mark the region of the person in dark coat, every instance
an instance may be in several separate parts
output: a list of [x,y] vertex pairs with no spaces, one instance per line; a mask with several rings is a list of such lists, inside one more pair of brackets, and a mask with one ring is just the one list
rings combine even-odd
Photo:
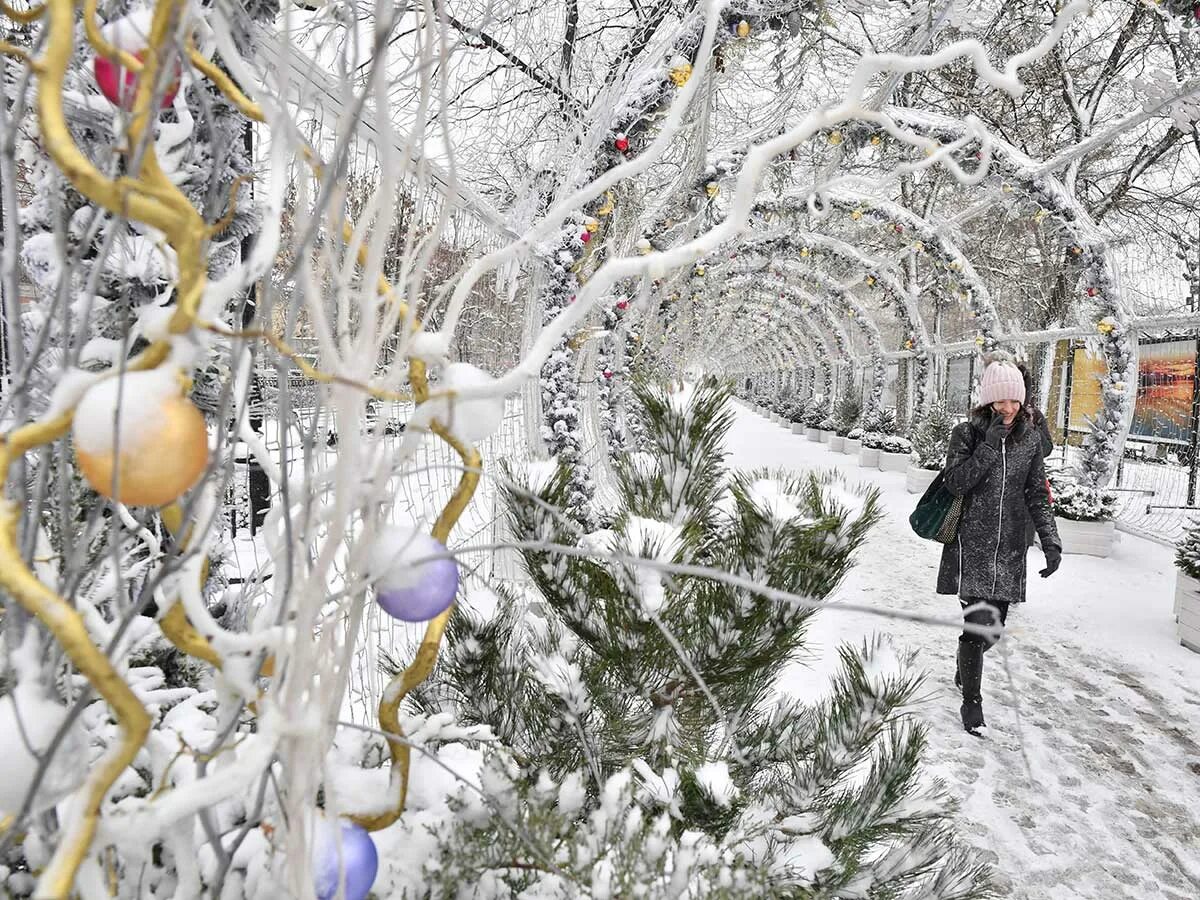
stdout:
[[[983,372],[980,406],[952,431],[944,472],[944,485],[953,494],[964,499],[956,540],[943,549],[937,584],[938,594],[958,594],[967,626],[1004,627],[1010,604],[1026,600],[1026,526],[1031,520],[1040,537],[1047,564],[1040,574],[1048,578],[1061,564],[1062,547],[1050,507],[1043,460],[1041,436],[1024,404],[1027,392],[1020,372],[1011,362],[992,361]],[[959,638],[958,667],[963,699],[961,713],[964,729],[975,735],[984,725],[981,691],[984,652],[997,642],[999,635],[967,628]]]

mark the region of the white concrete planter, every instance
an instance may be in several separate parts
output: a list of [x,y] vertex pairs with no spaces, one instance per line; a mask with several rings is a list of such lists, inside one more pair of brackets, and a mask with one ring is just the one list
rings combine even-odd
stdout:
[[835,453],[839,453],[843,452],[845,440],[844,436],[840,436],[832,433],[829,442],[829,449]]
[[804,427],[802,423],[791,423],[791,433],[795,435],[800,435],[804,433]]
[[877,448],[862,447],[859,456],[859,466],[878,469],[879,467],[879,458],[880,450]]
[[1063,552],[1067,554],[1079,554],[1106,557],[1111,554],[1115,536],[1115,521],[1074,521],[1055,516],[1059,535],[1063,544]]
[[857,456],[860,452],[862,448],[862,443],[861,439],[852,439],[846,438],[844,442],[843,451],[845,454],[850,455]]
[[909,453],[896,453],[880,451],[879,464],[879,470],[884,471],[898,472],[901,473],[906,472],[909,461]]
[[923,494],[941,470],[933,470],[925,469],[915,466],[910,462],[907,470],[907,489],[909,493],[918,494]]
[[819,429],[807,427],[804,430],[805,437],[810,441],[816,442],[820,442],[822,433]]
[[819,431],[820,437],[820,442],[828,445],[836,434],[832,431],[822,429]]
[[1181,644],[1196,652],[1200,652],[1200,581],[1177,570],[1175,602],[1175,616],[1177,624],[1177,632]]

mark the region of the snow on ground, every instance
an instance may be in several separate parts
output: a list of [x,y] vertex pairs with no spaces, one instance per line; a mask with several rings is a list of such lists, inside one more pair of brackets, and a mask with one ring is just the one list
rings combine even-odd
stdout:
[[[1200,656],[1180,646],[1174,634],[1172,553],[1168,548],[1123,534],[1112,559],[1068,555],[1051,580],[1037,578],[1042,554],[1031,550],[1029,602],[1010,613],[1008,635],[985,659],[984,704],[990,727],[988,740],[974,738],[962,732],[953,677],[957,629],[831,609],[819,614],[811,627],[809,646],[815,658],[792,667],[784,676],[784,691],[809,698],[824,694],[831,648],[884,629],[928,671],[917,714],[929,726],[928,764],[961,802],[961,835],[995,863],[1003,895],[1032,900],[1193,900],[1200,895]],[[906,521],[918,497],[906,492],[903,475],[859,468],[856,459],[795,435],[737,404],[728,445],[731,466],[835,469],[880,487],[885,516],[859,554],[858,563],[832,600],[957,619],[957,599],[934,594],[939,545],[916,538]]]

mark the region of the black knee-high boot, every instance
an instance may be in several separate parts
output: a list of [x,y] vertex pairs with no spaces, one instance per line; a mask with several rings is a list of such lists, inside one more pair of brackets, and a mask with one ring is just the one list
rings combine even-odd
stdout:
[[984,647],[982,642],[960,638],[958,650],[958,666],[962,684],[962,697],[961,716],[964,729],[972,733],[985,726],[982,704],[981,689]]

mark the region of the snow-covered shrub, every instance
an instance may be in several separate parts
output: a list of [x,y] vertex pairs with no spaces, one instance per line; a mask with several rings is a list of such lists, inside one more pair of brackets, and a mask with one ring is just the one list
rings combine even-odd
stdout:
[[862,427],[857,427],[852,429],[847,433],[846,438],[850,440],[861,440],[864,435],[864,431]]
[[807,413],[808,407],[807,401],[798,399],[794,399],[785,403],[783,415],[786,420],[795,424],[803,424]]
[[1108,490],[1089,487],[1082,484],[1076,479],[1064,473],[1059,472],[1049,474],[1048,478],[1050,482],[1055,515],[1074,521],[1111,521],[1115,516],[1116,494]]
[[912,433],[912,463],[921,469],[938,470],[944,467],[951,433],[956,423],[955,419],[950,413],[944,403],[939,402],[932,405],[927,413],[917,424]]
[[1200,519],[1194,519],[1185,531],[1183,537],[1177,545],[1175,558],[1177,567],[1185,574],[1193,578],[1200,579]]
[[803,424],[809,428],[824,428],[823,422],[828,418],[828,408],[827,404],[820,400],[814,399],[810,400],[806,408],[803,420]]
[[878,432],[868,431],[863,433],[862,442],[864,448],[881,450],[888,435]]
[[863,427],[865,432],[871,432],[886,436],[897,433],[897,421],[894,409],[881,407],[871,416],[864,418]]
[[880,449],[885,452],[892,453],[901,453],[908,454],[912,452],[912,443],[906,438],[895,435],[884,436]]
[[861,415],[862,407],[861,401],[856,396],[846,396],[841,399],[837,405],[834,429],[837,434],[844,437],[852,430],[858,426]]

